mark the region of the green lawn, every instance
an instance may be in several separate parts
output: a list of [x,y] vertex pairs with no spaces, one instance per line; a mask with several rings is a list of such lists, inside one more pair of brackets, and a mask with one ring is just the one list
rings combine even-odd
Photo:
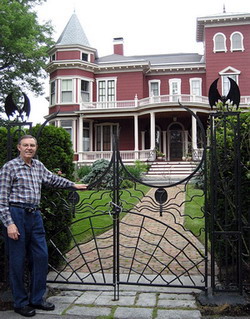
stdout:
[[[112,208],[111,201],[112,203],[113,192],[109,190],[104,190],[96,191],[88,190],[90,191],[79,192],[80,197],[80,201],[77,208],[77,212],[74,219],[72,224],[71,231],[78,244],[79,243],[83,243],[93,238],[93,237],[103,233],[109,229],[112,228],[113,224]],[[141,184],[137,184],[136,189],[125,189],[120,191],[120,197],[122,204],[122,208],[123,210],[120,214],[120,218],[124,217],[125,212],[133,208],[146,193],[147,193],[150,188]]]
[[205,226],[204,209],[204,194],[203,190],[194,188],[194,185],[188,185],[186,193],[185,214],[185,218],[184,227],[189,230],[204,244],[205,242],[205,232],[203,231]]

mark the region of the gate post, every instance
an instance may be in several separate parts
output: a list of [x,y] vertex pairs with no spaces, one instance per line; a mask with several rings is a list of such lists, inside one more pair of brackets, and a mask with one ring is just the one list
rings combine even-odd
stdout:
[[[211,224],[211,265],[212,287],[212,291],[236,291],[242,294],[242,235],[241,196],[241,165],[240,142],[240,123],[239,112],[221,112],[210,114],[211,126],[210,133],[211,137],[210,170],[210,202]],[[218,277],[219,283],[216,280]]]
[[113,154],[112,158],[113,178],[113,210],[112,214],[113,218],[113,254],[114,258],[113,263],[113,274],[114,296],[114,300],[119,300],[119,283],[120,279],[119,266],[119,217],[121,209],[120,208],[119,182],[120,178],[119,173],[119,161],[120,157],[118,147],[118,135],[114,134],[113,137]]

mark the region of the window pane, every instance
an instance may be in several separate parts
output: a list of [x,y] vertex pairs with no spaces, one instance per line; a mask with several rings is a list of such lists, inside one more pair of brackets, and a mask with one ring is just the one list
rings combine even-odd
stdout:
[[89,151],[90,149],[90,141],[89,130],[87,129],[83,129],[83,151]]
[[242,49],[242,38],[240,34],[234,34],[232,37],[232,49],[236,50],[237,49]]
[[81,98],[83,102],[88,102],[90,101],[89,96],[90,96],[89,91],[89,82],[84,80],[81,80]]
[[191,83],[191,87],[192,85],[191,89],[192,95],[195,95],[200,96],[201,94],[201,90],[200,81],[198,80],[192,80]]
[[62,102],[71,102],[72,100],[72,92],[62,92]]
[[230,83],[228,77],[232,78],[235,82],[237,82],[236,75],[230,74],[232,75],[227,75],[222,77],[223,85],[223,95],[225,95],[225,97],[228,93],[230,89]]
[[72,90],[72,80],[62,80],[62,89],[63,91],[67,91]]
[[72,102],[72,95],[73,97],[72,90],[72,81],[71,79],[69,80],[62,80],[62,102]]
[[109,126],[103,126],[103,151],[110,151],[111,149],[111,136],[110,131],[111,127]]
[[51,91],[50,102],[51,104],[55,104],[55,81],[53,82],[51,82]]
[[114,80],[109,80],[108,83],[108,101],[114,101],[115,99],[115,91],[114,84]]
[[82,53],[82,60],[84,61],[88,61],[88,54],[84,53]]
[[104,81],[99,81],[98,84],[99,84],[98,97],[98,101],[106,101],[106,82]]
[[151,86],[150,93],[154,95],[152,96],[159,96],[159,83],[157,82],[151,82]]
[[215,42],[215,50],[224,51],[225,49],[225,41],[223,35],[216,35]]
[[101,151],[101,126],[97,126],[97,135],[96,139],[97,143],[97,151]]

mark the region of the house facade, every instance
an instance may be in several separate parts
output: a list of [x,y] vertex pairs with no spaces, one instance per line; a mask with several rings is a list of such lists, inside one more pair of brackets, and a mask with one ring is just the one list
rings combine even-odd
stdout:
[[132,163],[138,159],[142,161],[155,161],[157,150],[165,154],[164,161],[184,161],[188,158],[199,160],[202,149],[199,126],[194,116],[185,110],[183,106],[187,107],[198,116],[205,128],[211,109],[208,102],[208,90],[213,81],[219,77],[218,88],[222,95],[226,95],[230,87],[228,76],[238,83],[241,93],[241,108],[245,109],[249,107],[250,99],[250,14],[224,13],[217,15],[197,18],[197,41],[204,44],[204,54],[192,53],[124,56],[123,38],[113,38],[113,54],[99,58],[96,48],[91,47],[76,14],[74,13],[55,45],[50,50],[50,61],[47,67],[50,77],[49,115],[58,112],[50,124],[65,128],[71,135],[75,156],[75,161],[80,164],[89,164],[100,158],[110,159],[112,151],[112,133],[119,133],[119,148],[123,161]]

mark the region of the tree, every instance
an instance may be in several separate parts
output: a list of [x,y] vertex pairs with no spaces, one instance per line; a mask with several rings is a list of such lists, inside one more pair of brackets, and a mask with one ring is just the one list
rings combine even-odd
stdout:
[[34,10],[35,5],[40,4],[47,0],[1,0],[0,5],[0,93],[0,102],[3,102],[7,94],[20,88],[22,91],[29,90],[38,95],[43,93],[43,80],[46,76],[45,68],[48,56],[48,48],[53,44],[52,35],[53,29],[50,23],[39,24],[36,12]]

